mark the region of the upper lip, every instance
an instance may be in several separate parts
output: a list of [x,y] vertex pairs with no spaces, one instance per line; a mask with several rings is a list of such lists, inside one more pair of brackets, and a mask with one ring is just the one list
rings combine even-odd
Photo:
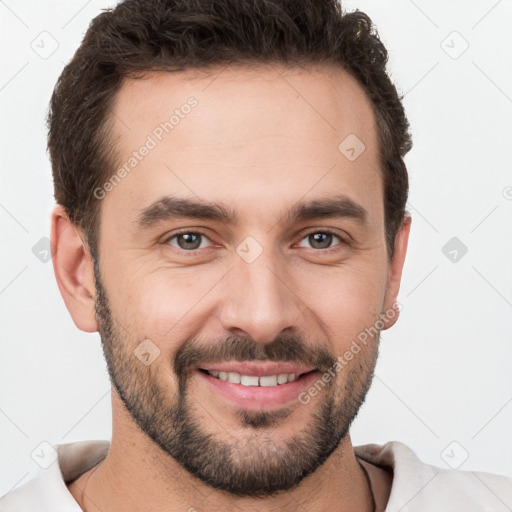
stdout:
[[233,372],[249,376],[270,376],[284,374],[296,374],[297,376],[314,370],[316,368],[291,363],[277,362],[259,362],[253,361],[243,362],[232,361],[228,362],[207,364],[198,368],[206,371]]

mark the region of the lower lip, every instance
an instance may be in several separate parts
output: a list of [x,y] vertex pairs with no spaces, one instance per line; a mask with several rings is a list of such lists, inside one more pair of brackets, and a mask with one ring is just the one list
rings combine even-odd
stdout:
[[273,409],[289,405],[293,402],[298,400],[300,393],[307,389],[316,378],[318,378],[318,373],[314,371],[300,377],[295,381],[284,384],[273,386],[246,386],[221,380],[198,370],[196,372],[202,380],[211,390],[225,398],[234,405],[242,409],[249,410],[264,410]]

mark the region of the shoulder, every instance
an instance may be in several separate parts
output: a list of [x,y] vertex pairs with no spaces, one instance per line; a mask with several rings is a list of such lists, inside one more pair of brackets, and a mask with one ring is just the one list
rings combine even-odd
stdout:
[[398,441],[391,441],[383,445],[371,444],[354,447],[355,454],[368,462],[393,471],[393,482],[386,512],[404,512],[413,511],[418,512],[432,510],[434,506],[443,507],[442,510],[463,510],[467,512],[482,512],[486,511],[503,512],[512,510],[512,478],[484,472],[458,470],[439,467],[422,462],[411,448]]
[[53,447],[56,453],[56,460],[43,469],[32,479],[0,498],[0,512],[26,512],[36,510],[40,512],[82,512],[80,508],[67,487],[67,483],[72,481],[95,464],[104,457],[108,451],[110,442],[101,440],[81,441],[72,443],[58,444]]

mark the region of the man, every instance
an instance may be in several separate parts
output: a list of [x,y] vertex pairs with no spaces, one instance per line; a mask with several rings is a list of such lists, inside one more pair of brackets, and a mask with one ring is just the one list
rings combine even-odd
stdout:
[[412,219],[405,210],[409,183],[403,157],[411,147],[408,123],[395,88],[386,73],[386,51],[363,12],[342,13],[339,4],[328,0],[219,0],[215,1],[127,0],[94,19],[78,51],[62,73],[52,97],[49,118],[49,143],[57,204],[52,216],[53,264],[59,288],[76,326],[86,332],[99,331],[112,385],[113,432],[111,442],[91,441],[58,445],[59,462],[1,500],[3,510],[130,511],[334,510],[355,511],[507,510],[512,504],[512,480],[481,473],[488,486],[479,485],[477,474],[442,469],[422,463],[408,447],[399,442],[352,447],[349,429],[370,387],[378,354],[380,330],[391,328],[398,318],[397,299]]

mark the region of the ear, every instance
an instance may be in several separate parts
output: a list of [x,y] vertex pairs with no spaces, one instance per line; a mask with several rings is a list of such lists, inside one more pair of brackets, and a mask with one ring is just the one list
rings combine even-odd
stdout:
[[70,220],[62,206],[57,205],[52,212],[51,223],[51,241],[53,245],[54,253],[52,260],[54,271],[59,289],[68,310],[76,326],[84,332],[96,332],[98,328],[94,305],[95,290],[93,266],[93,262],[82,232]]
[[394,252],[388,267],[387,285],[384,304],[384,309],[382,317],[384,324],[383,330],[390,328],[397,322],[400,312],[400,310],[396,303],[401,281],[402,272],[407,250],[409,236],[412,219],[409,213],[406,213],[401,227],[398,231],[395,238],[395,245]]

